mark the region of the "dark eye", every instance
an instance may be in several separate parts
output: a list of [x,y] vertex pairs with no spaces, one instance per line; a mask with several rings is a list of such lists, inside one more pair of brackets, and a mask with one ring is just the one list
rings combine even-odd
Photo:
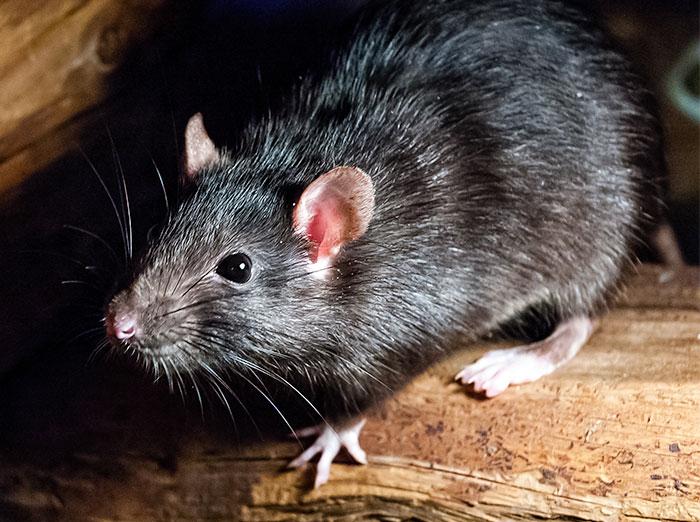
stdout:
[[249,257],[242,253],[237,253],[225,257],[219,264],[216,271],[219,275],[236,283],[242,284],[250,280],[252,271],[252,263]]

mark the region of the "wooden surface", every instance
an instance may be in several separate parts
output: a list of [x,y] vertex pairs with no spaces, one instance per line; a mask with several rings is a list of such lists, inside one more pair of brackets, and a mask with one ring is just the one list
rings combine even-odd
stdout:
[[86,0],[50,0],[42,1],[6,0],[0,3],[0,133],[0,194],[14,187],[24,178],[49,164],[76,144],[81,132],[89,124],[95,125],[96,114],[88,115],[87,111],[106,99],[114,89],[113,74],[138,44],[142,44],[156,29],[169,20],[173,2],[162,0],[134,1]]
[[[631,282],[625,299],[603,319],[590,342],[570,365],[536,383],[512,388],[491,401],[473,397],[450,379],[458,369],[491,346],[481,345],[467,348],[423,375],[371,417],[361,439],[370,456],[368,466],[334,464],[330,483],[313,492],[309,487],[313,470],[281,471],[287,461],[300,450],[296,442],[276,441],[243,445],[215,436],[205,428],[180,436],[169,459],[156,449],[168,443],[174,427],[152,420],[163,411],[151,404],[141,408],[148,422],[119,434],[120,441],[153,432],[147,446],[109,444],[97,451],[80,429],[67,435],[82,442],[60,458],[50,446],[44,458],[18,457],[18,450],[4,450],[0,472],[0,514],[36,520],[233,520],[256,521],[297,520],[418,520],[422,521],[563,519],[572,520],[700,520],[700,270],[690,269],[670,280],[660,268],[648,266]],[[101,393],[117,398],[120,393],[101,380]],[[127,422],[117,417],[110,431],[119,431]],[[85,400],[90,393],[82,387],[74,401]],[[95,426],[87,407],[78,413]],[[93,437],[109,439],[107,432],[97,429]],[[128,407],[148,402],[143,394]]]

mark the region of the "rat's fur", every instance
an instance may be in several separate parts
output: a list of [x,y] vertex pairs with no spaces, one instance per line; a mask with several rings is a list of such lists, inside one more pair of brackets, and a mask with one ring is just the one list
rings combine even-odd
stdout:
[[[527,311],[545,309],[559,319],[596,313],[617,283],[644,218],[644,201],[655,197],[653,178],[663,171],[658,122],[649,107],[649,95],[622,56],[612,49],[599,29],[577,10],[551,1],[400,1],[368,8],[350,43],[336,52],[330,72],[309,76],[287,97],[287,105],[251,125],[239,150],[197,174],[196,186],[146,254],[130,286],[110,306],[130,307],[143,313],[144,338],[131,344],[157,359],[189,369],[230,368],[256,383],[256,375],[276,374],[281,387],[293,385],[333,420],[357,413],[403,385],[454,346],[497,329]],[[366,235],[344,247],[325,279],[308,273],[308,245],[292,232],[292,205],[303,188],[321,174],[338,165],[358,166],[374,180],[376,207]],[[244,251],[253,261],[253,279],[237,286],[213,271],[223,256]]]

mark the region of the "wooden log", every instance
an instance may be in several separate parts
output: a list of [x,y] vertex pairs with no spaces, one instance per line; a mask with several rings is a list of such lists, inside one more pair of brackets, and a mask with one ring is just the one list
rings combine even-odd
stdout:
[[[153,447],[125,450],[111,445],[97,452],[85,441],[68,456],[38,459],[41,465],[4,453],[0,470],[0,513],[44,520],[219,520],[268,521],[295,520],[422,520],[426,521],[559,519],[608,521],[675,520],[700,520],[700,269],[693,268],[671,277],[658,267],[643,266],[618,306],[602,319],[597,332],[575,360],[554,374],[534,383],[512,388],[493,400],[481,400],[451,380],[457,369],[493,345],[470,346],[425,373],[369,419],[361,440],[370,457],[368,466],[335,463],[330,482],[317,490],[310,490],[313,467],[303,471],[282,471],[285,464],[300,450],[296,442],[282,441],[243,445],[213,437],[206,429],[182,436],[173,463],[156,456]],[[157,412],[148,414],[156,437],[165,440],[173,430],[155,422]],[[125,423],[117,417],[112,428],[116,430]],[[133,428],[119,436],[134,437]]]
[[85,114],[104,100],[114,90],[113,74],[137,45],[142,43],[167,21],[172,22],[173,2],[162,0],[116,2],[108,0],[49,0],[41,2],[28,2],[24,0],[7,0],[0,3],[0,87],[0,194],[8,191],[29,175],[44,167],[74,146],[80,133],[95,118]]

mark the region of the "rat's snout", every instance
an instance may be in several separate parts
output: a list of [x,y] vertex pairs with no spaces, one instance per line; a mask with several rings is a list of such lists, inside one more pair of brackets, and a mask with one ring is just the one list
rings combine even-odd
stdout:
[[141,287],[135,285],[114,296],[107,307],[105,318],[105,332],[113,347],[120,349],[136,350],[151,356],[162,356],[180,349],[176,344],[183,334],[179,329],[181,324],[192,317],[188,307],[179,302],[175,302],[171,297],[147,292]]
[[129,294],[126,291],[113,298],[108,307],[105,319],[105,328],[107,336],[113,340],[120,342],[123,341],[134,341],[141,335],[143,327],[142,323],[143,319],[137,309],[133,304],[133,300],[129,298]]
[[124,340],[132,338],[137,333],[138,325],[136,314],[133,312],[125,312],[127,313],[113,314],[109,315],[106,320],[106,327],[107,335],[115,338],[119,340]]

